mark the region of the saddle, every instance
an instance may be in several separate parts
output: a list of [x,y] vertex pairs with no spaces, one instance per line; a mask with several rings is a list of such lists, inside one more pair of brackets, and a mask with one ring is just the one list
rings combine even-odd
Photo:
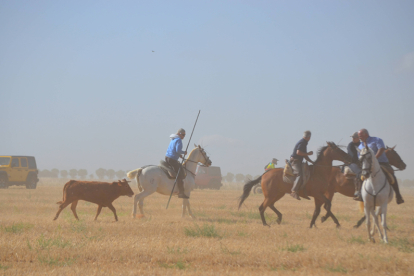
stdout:
[[[283,174],[283,181],[286,183],[293,184],[296,178],[296,177],[293,172],[293,169],[291,165],[289,160],[285,160],[286,163]],[[309,167],[307,163],[303,163],[302,165],[303,185],[301,188],[303,189],[310,178],[310,171]]]
[[[387,179],[390,184],[393,185],[395,184],[395,180],[392,174],[388,171],[386,167],[381,165],[381,168]],[[347,166],[345,166],[344,171],[344,176],[348,179],[354,179],[356,178],[356,174]]]
[[[160,160],[159,168],[163,169],[162,170],[166,175],[169,179],[174,179],[174,181],[177,175],[177,172],[175,172],[174,168],[169,164],[165,161],[164,160]],[[184,178],[187,176],[186,172],[183,168],[182,170],[184,171]]]
[[350,166],[344,166],[344,170],[343,175],[344,173],[345,178],[350,179],[354,179],[356,178],[356,174],[348,167]]
[[388,171],[386,167],[381,165],[381,168],[385,175],[388,181],[391,185],[394,185],[395,184],[395,180],[393,175]]

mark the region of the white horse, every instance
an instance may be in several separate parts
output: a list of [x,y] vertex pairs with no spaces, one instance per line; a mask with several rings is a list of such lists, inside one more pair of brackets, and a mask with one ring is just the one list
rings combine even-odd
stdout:
[[[362,163],[362,176],[364,180],[361,191],[362,198],[364,202],[364,209],[369,239],[370,241],[375,242],[373,237],[376,225],[380,238],[386,243],[388,243],[386,218],[387,208],[387,204],[393,200],[394,192],[381,168],[379,163],[372,149],[366,147],[360,151],[360,157],[359,159]],[[382,227],[384,232],[383,236],[379,226],[378,214],[381,216]],[[371,226],[370,216],[372,214],[375,225],[371,232]],[[378,207],[375,211],[376,205]]]
[[[141,192],[134,197],[134,204],[132,213],[132,217],[135,218],[137,211],[137,203],[139,202],[140,215],[144,217],[143,206],[144,199],[155,192],[165,195],[170,196],[175,180],[176,179],[169,179],[161,168],[157,166],[147,166],[128,172],[127,175],[129,179],[136,179],[139,188]],[[187,174],[186,178],[184,180],[184,191],[185,195],[190,196],[191,191],[195,188],[195,171],[199,162],[207,166],[210,166],[212,162],[201,147],[197,146],[190,153],[187,160],[185,160],[182,167]],[[189,199],[183,199],[182,212],[182,217],[184,217],[187,209],[190,216],[194,219],[190,206]],[[177,184],[174,189],[174,195],[178,194]]]

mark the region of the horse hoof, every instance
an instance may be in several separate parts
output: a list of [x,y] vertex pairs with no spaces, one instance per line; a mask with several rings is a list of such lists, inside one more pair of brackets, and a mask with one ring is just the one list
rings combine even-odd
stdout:
[[360,226],[357,225],[354,225],[353,228],[356,229]]
[[270,228],[270,225],[266,224],[263,224],[263,226],[266,226]]
[[341,228],[341,225],[338,224],[336,227],[337,229]]
[[277,222],[280,226],[281,222],[281,219],[277,219],[276,223]]

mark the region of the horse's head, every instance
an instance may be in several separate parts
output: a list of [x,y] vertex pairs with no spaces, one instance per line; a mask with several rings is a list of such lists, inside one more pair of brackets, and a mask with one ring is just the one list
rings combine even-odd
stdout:
[[328,146],[326,150],[328,150],[330,153],[333,160],[341,161],[345,163],[351,163],[352,161],[352,157],[349,155],[335,144],[334,142],[327,142]]
[[361,176],[365,179],[369,178],[371,173],[372,173],[373,161],[373,157],[376,158],[374,152],[365,145],[365,149],[364,147],[360,152],[360,155],[359,160],[362,165],[362,171]]
[[404,170],[406,169],[406,165],[404,162],[395,150],[395,147],[397,146],[391,147],[391,148],[387,146],[385,153],[389,162],[391,165],[396,167],[400,170]]
[[195,155],[194,156],[194,160],[192,160],[192,161],[201,163],[206,166],[209,166],[213,163],[207,155],[204,149],[199,145],[195,145],[196,148],[192,151]]

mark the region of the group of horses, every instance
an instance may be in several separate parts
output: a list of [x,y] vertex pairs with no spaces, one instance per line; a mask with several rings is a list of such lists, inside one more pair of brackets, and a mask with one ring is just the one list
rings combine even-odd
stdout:
[[[322,223],[331,217],[337,226],[340,227],[339,221],[331,211],[332,201],[334,194],[338,192],[348,197],[353,197],[355,189],[354,180],[346,177],[338,166],[333,166],[333,160],[344,162],[346,164],[351,162],[351,157],[333,142],[327,142],[327,146],[321,148],[318,152],[317,158],[313,165],[309,166],[312,172],[311,177],[302,190],[298,194],[302,196],[305,194],[314,198],[315,208],[310,224],[310,228],[314,227],[317,218],[323,205],[327,212],[321,219]],[[364,220],[371,215],[374,217],[375,224],[383,241],[388,242],[386,231],[387,230],[386,221],[387,203],[393,198],[393,190],[388,183],[384,173],[382,171],[373,151],[368,148],[364,148],[360,154],[360,160],[362,164],[362,174],[365,178],[362,191],[364,203],[365,216],[353,227],[359,227]],[[265,199],[259,208],[262,221],[264,226],[269,226],[265,220],[264,213],[267,207],[274,211],[278,217],[277,222],[279,225],[282,220],[282,214],[275,208],[274,204],[286,194],[291,192],[293,184],[284,182],[283,179],[283,168],[279,168],[270,170],[259,177],[246,183],[239,201],[239,209],[250,193],[253,186],[260,182]],[[391,148],[387,147],[385,153],[391,164],[402,171],[407,167],[395,150],[395,147]],[[370,231],[370,220],[367,218],[367,226],[370,240],[374,242],[373,235],[374,229]],[[378,215],[381,215],[382,224],[384,231],[383,236],[379,228]],[[379,207],[375,212],[375,206]]]
[[[333,142],[327,142],[327,145],[319,149],[316,161],[309,167],[312,173],[310,178],[303,189],[298,192],[301,197],[305,194],[314,198],[315,208],[310,225],[311,229],[314,225],[320,212],[323,205],[327,212],[321,219],[322,223],[331,217],[336,225],[340,227],[339,221],[331,211],[331,204],[334,194],[338,192],[349,197],[354,197],[354,180],[346,178],[338,166],[333,166],[333,160],[344,162],[346,165],[352,161],[350,156]],[[372,213],[376,225],[379,231],[378,220],[378,215],[381,215],[383,228],[386,229],[386,205],[393,196],[391,187],[383,188],[377,188],[376,183],[380,181],[386,184],[386,178],[380,175],[383,174],[372,150],[367,148],[362,151],[360,160],[363,164],[362,173],[367,180],[364,182],[363,195],[365,206],[365,216],[354,227],[358,227]],[[275,208],[274,204],[286,194],[291,192],[293,184],[283,182],[283,168],[277,168],[268,171],[256,179],[248,181],[244,186],[239,202],[239,210],[255,185],[261,183],[264,199],[263,203],[259,206],[259,210],[263,225],[269,226],[265,220],[264,213],[267,207],[274,211],[278,217],[276,222],[280,224],[282,220],[282,213]],[[140,192],[134,196],[134,202],[132,216],[137,217],[137,205],[139,206],[140,216],[144,216],[143,206],[145,198],[155,192],[165,195],[169,195],[173,189],[175,181],[167,176],[159,166],[150,165],[128,172],[127,176],[131,179],[136,179]],[[209,167],[212,163],[202,147],[196,145],[182,165],[187,175],[184,181],[184,193],[189,197],[195,186],[195,175],[198,162]],[[390,164],[403,171],[406,166],[394,148],[387,148],[385,152]],[[189,199],[183,199],[182,212],[182,218],[186,215],[187,209],[189,215],[194,218],[190,205]],[[369,238],[373,241],[372,235],[373,231],[369,230],[371,220],[367,219]],[[386,230],[384,230],[384,239],[380,231],[380,236],[387,243]],[[178,195],[178,190],[175,186],[173,193]],[[381,206],[374,213],[375,206]],[[373,203],[369,197],[375,198]],[[378,176],[382,179],[373,179]]]

